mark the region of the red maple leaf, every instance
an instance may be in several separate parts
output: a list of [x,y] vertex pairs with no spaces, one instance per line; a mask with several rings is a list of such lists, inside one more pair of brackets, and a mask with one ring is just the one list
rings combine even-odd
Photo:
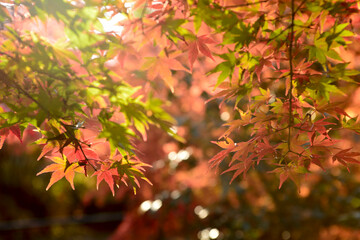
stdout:
[[212,58],[210,59],[214,60],[210,50],[206,44],[212,44],[216,43],[215,41],[208,37],[204,35],[197,37],[197,39],[196,40],[189,43],[189,56],[190,68],[192,71],[193,65],[198,56],[199,51],[207,57]]
[[225,141],[220,141],[216,142],[212,141],[212,143],[214,143],[221,147],[221,148],[225,149],[216,154],[214,157],[209,160],[210,166],[212,168],[216,167],[217,169],[219,165],[223,160],[236,146],[234,142],[231,138],[226,138]]
[[360,153],[358,152],[348,152],[352,149],[350,147],[349,149],[345,149],[340,151],[333,156],[332,158],[333,162],[337,161],[341,163],[343,165],[347,167],[348,167],[347,163],[356,163],[360,164],[360,161],[355,159],[354,157],[359,156],[360,156]]
[[[240,162],[240,163],[235,164],[228,169],[221,173],[223,174],[227,172],[234,171],[235,171],[231,180],[230,183],[231,184],[235,178],[243,173],[248,168],[246,167],[244,162]],[[244,173],[244,177],[245,179],[245,175]]]
[[220,164],[227,155],[228,157],[228,155],[232,150],[232,148],[228,148],[230,149],[226,149],[221,151],[214,156],[214,157],[209,160],[210,167],[213,168],[215,167],[218,168]]
[[284,172],[280,173],[279,177],[280,181],[279,184],[279,188],[280,190],[284,182],[288,179],[289,175],[289,172],[287,171],[282,171]]
[[72,146],[68,146],[63,149],[63,153],[68,159],[70,163],[77,162],[83,160],[100,160],[98,154],[88,145],[82,143],[81,145],[80,143],[81,148],[79,147],[77,148]]
[[310,157],[310,162],[318,166],[323,170],[325,170],[323,166],[322,165],[321,160],[321,156],[317,154],[312,154]]
[[20,141],[21,142],[22,142],[21,131],[19,125],[13,125],[13,126],[6,128],[0,129],[0,149],[2,148],[4,143],[6,139],[10,133],[14,134]]
[[268,138],[265,137],[261,139],[264,142],[258,142],[256,146],[255,151],[256,151],[258,160],[257,161],[259,165],[259,161],[264,159],[265,156],[270,154],[271,156],[276,153],[275,148],[280,144],[278,144],[275,146],[271,145]]

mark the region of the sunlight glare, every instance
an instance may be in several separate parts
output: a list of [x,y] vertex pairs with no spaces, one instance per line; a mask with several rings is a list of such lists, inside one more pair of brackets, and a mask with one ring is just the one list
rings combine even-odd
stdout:
[[209,231],[209,235],[210,239],[214,239],[218,238],[220,233],[218,229],[214,228]]
[[152,202],[149,200],[147,200],[143,202],[140,206],[141,213],[142,212],[147,212],[152,206]]
[[158,199],[154,201],[151,206],[151,210],[155,212],[155,211],[159,210],[162,206],[162,201],[159,199]]
[[223,112],[223,114],[222,112],[220,116],[221,120],[226,121],[228,121],[230,119],[230,115],[229,112]]

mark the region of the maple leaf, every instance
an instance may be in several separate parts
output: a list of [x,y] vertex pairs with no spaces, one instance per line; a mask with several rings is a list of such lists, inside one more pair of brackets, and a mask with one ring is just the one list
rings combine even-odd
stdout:
[[[66,138],[66,134],[59,134],[58,136],[49,139],[43,138],[42,141],[46,140],[46,144],[43,145],[43,148],[37,160],[39,160],[47,154],[51,153],[52,156],[65,156],[69,164],[78,163],[80,167],[83,167],[84,173],[87,177],[87,171],[86,167],[88,163],[96,171],[95,165],[96,161],[100,161],[98,154],[90,147],[103,142],[103,139],[95,142],[89,143],[89,140],[80,141],[75,138]],[[74,146],[70,144],[73,142]],[[55,142],[52,140],[56,140]]]
[[286,166],[284,167],[280,167],[268,172],[269,173],[280,173],[279,176],[279,188],[280,190],[282,186],[285,181],[289,178],[295,183],[299,191],[300,191],[300,181],[299,174],[304,173],[306,172],[306,168],[302,167],[296,167],[292,166],[290,167]]
[[[222,174],[232,171],[236,171],[235,172],[233,175],[232,179],[230,181],[230,185],[233,181],[233,180],[241,174],[245,172],[246,168],[245,164],[242,162],[235,164],[228,169],[222,172]],[[245,174],[243,175],[244,177],[245,179]]]
[[123,157],[117,149],[112,157],[111,156],[105,164],[101,165],[101,169],[95,172],[92,176],[97,175],[97,189],[101,181],[105,180],[111,190],[113,195],[115,194],[114,189],[115,183],[117,187],[119,187],[117,183],[120,179],[128,187],[126,180],[131,184],[136,195],[136,187],[140,187],[137,177],[147,181],[151,186],[152,184],[145,176],[143,172],[145,171],[143,167],[149,167],[151,166],[138,160],[134,155],[130,160],[128,156]]
[[310,139],[310,145],[313,147],[325,147],[334,145],[334,144],[339,141],[335,140],[334,140],[325,135],[321,135],[317,136],[316,135],[314,132],[312,136]]
[[331,125],[336,125],[336,123],[328,122],[324,121],[328,119],[325,118],[323,119],[319,119],[321,120],[316,121],[313,123],[306,122],[305,126],[301,127],[303,129],[310,131],[316,131],[322,134],[325,134],[326,132],[326,126]]
[[95,169],[94,165],[88,161],[91,160],[94,162],[96,160],[100,160],[97,153],[90,147],[94,145],[103,141],[98,141],[94,143],[90,143],[88,139],[86,140],[80,140],[80,133],[75,131],[81,128],[83,123],[78,123],[75,125],[69,125],[61,122],[61,126],[66,130],[62,133],[58,133],[55,137],[49,138],[44,138],[38,142],[46,141],[43,147],[42,151],[37,160],[41,159],[45,155],[50,152],[56,147],[59,149],[54,153],[58,152],[62,155],[66,156],[67,160],[70,164],[77,162],[82,166],[84,166],[85,172],[86,176],[86,172],[85,165],[88,163]]
[[[334,110],[335,112],[341,115],[346,116],[349,118],[351,118],[351,116],[349,116],[349,115],[344,109],[337,107],[335,107]],[[340,119],[336,116],[333,116],[338,120]]]
[[38,158],[37,159],[38,161],[44,156],[48,153],[52,151],[55,147],[56,146],[52,143],[48,143],[44,145],[43,146],[42,150]]
[[340,151],[333,156],[332,158],[333,162],[337,161],[341,163],[343,165],[347,167],[348,167],[347,163],[356,163],[360,164],[360,161],[355,159],[354,157],[359,156],[360,156],[360,153],[358,152],[348,152],[353,148],[348,148],[350,149],[345,149]]
[[91,150],[91,146],[84,143],[82,143],[78,146],[81,146],[81,148],[79,147],[77,148],[72,146],[68,146],[63,149],[63,153],[68,159],[70,163],[77,162],[83,160],[87,160],[85,161],[92,160],[100,160],[98,155],[92,148]]
[[308,160],[310,161],[308,165],[306,167],[309,171],[310,165],[310,163],[312,163],[318,166],[323,170],[325,170],[322,164],[321,160],[323,159],[320,155],[316,154],[313,154],[307,159],[304,160]]
[[199,51],[207,57],[208,57],[215,61],[212,55],[210,50],[206,44],[212,44],[216,43],[215,41],[205,35],[203,35],[198,37],[193,41],[189,43],[188,53],[190,65],[191,72],[192,71],[193,65],[198,56],[199,52]]
[[114,181],[114,177],[120,176],[119,175],[116,168],[110,168],[110,164],[103,164],[102,166],[101,164],[101,169],[95,172],[92,176],[97,176],[97,190],[101,181],[102,183],[103,179],[108,185],[114,197],[115,193],[114,190],[114,186],[115,182]]
[[278,145],[281,145],[279,144],[278,144],[274,146],[271,145],[268,138],[266,137],[265,137],[263,138],[262,139],[263,142],[261,142],[257,143],[255,150],[258,156],[258,163],[259,165],[259,161],[263,159],[265,156],[270,154],[274,155],[276,152],[275,150]]
[[247,142],[240,142],[235,145],[237,146],[232,149],[232,152],[235,152],[229,165],[230,166],[237,160],[241,160],[246,159],[246,158],[248,155],[253,149],[252,150],[252,145]]
[[233,148],[236,145],[232,139],[228,137],[227,138],[226,136],[225,141],[212,141],[212,143],[216,144],[222,148],[225,149]]
[[[243,177],[245,180],[248,170],[254,165],[254,161],[253,160],[256,156],[256,154],[250,154],[250,155],[243,160],[244,159],[240,159],[241,162],[236,164],[231,165],[234,161],[234,157],[232,160],[230,164],[229,163],[230,168],[224,171],[222,174],[227,172],[234,171],[236,171],[235,172],[230,182],[230,185],[233,181],[233,180],[241,174],[243,174]],[[247,155],[248,152],[249,151],[245,151]],[[239,153],[238,151],[237,153]]]
[[153,184],[145,177],[144,172],[145,171],[144,167],[151,167],[151,166],[147,164],[142,162],[134,156],[130,159],[128,159],[129,157],[128,156],[124,157],[120,154],[116,153],[112,160],[114,160],[114,162],[111,166],[111,168],[115,168],[119,174],[120,179],[127,187],[128,185],[128,181],[133,188],[134,194],[136,194],[136,187],[140,187],[137,177],[144,180],[150,184],[151,185]]
[[2,148],[4,143],[6,139],[9,134],[9,129],[7,128],[2,128],[4,129],[0,129],[0,149]]
[[[231,133],[237,129],[241,129],[239,128],[241,127],[249,124],[249,122],[245,120],[241,119],[238,119],[234,120],[229,123],[224,124],[224,126],[229,126],[229,128],[225,131],[221,137],[225,137],[230,135]],[[249,116],[251,116],[250,113]]]
[[[62,155],[63,154],[63,150],[68,146],[74,146],[76,150],[77,149],[81,148],[80,143],[81,145],[81,141],[78,139],[79,133],[77,130],[82,127],[82,124],[70,125],[62,122],[58,124],[64,129],[64,132],[60,133],[59,131],[59,127],[57,127],[53,126],[57,134],[56,136],[50,138],[46,138],[46,144],[50,144],[49,143],[54,145],[58,144],[59,146],[59,151]],[[43,152],[42,151],[41,156],[45,154],[47,153],[45,151],[49,152],[49,148],[44,147]]]
[[[231,144],[229,148],[230,152],[235,152],[230,163],[229,164],[229,169],[228,169],[221,173],[223,174],[231,171],[235,171],[232,178],[230,182],[230,185],[234,180],[235,178],[242,174],[243,174],[243,178],[245,179],[248,171],[254,164],[254,158],[258,157],[258,154],[254,153],[253,144],[250,144],[250,141],[246,142],[240,142],[235,144]],[[234,164],[235,161],[241,161],[238,163]]]
[[192,72],[193,65],[198,56],[198,49],[196,41],[189,43],[189,54],[188,58],[189,56],[190,68]]
[[263,70],[264,66],[266,66],[275,70],[275,68],[272,64],[270,60],[267,59],[269,58],[261,58],[261,60],[260,60],[258,65],[255,67],[254,72],[254,74],[255,72],[259,83],[260,81],[261,83],[260,76],[261,78],[261,74]]
[[21,130],[19,126],[20,125],[16,125],[9,127],[10,132],[16,136],[18,138],[21,143],[22,141]]
[[315,109],[315,110],[325,115],[327,114],[329,115],[330,114],[331,115],[338,120],[339,120],[339,117],[336,115],[342,115],[351,118],[348,113],[344,110],[347,107],[343,104],[346,104],[342,101],[334,102],[329,102],[325,99],[321,99],[321,100],[317,102],[315,100],[313,104]]
[[158,75],[166,83],[172,92],[174,92],[174,81],[175,81],[172,75],[171,70],[181,71],[185,71],[189,72],[179,61],[175,59],[176,55],[176,53],[168,57],[164,52],[162,52],[156,57],[150,57],[145,59],[147,59],[143,65],[142,68],[144,70],[148,70],[147,73],[147,78],[150,80],[154,80]]
[[223,150],[218,153],[212,158],[209,161],[210,167],[213,168],[215,167],[216,169],[217,170],[220,164],[223,160],[224,158],[228,156],[228,154],[232,151],[234,147],[231,148]]
[[84,173],[84,170],[76,163],[70,164],[66,158],[66,157],[62,158],[58,157],[49,157],[47,158],[51,159],[54,163],[47,166],[41,171],[37,174],[37,176],[44,173],[52,172],[51,178],[49,183],[46,189],[47,190],[55,183],[64,177],[66,178],[66,179],[70,184],[73,190],[75,189],[73,181],[75,173],[76,172],[80,173]]
[[284,172],[280,173],[279,177],[280,181],[279,184],[279,188],[280,190],[284,182],[288,179],[289,175],[289,172],[287,171],[282,171]]
[[13,125],[13,126],[6,128],[0,129],[0,149],[2,148],[5,141],[9,134],[11,133],[16,136],[19,140],[21,142],[22,142],[21,131],[19,125]]
[[224,83],[220,85],[219,84],[219,88],[224,89],[217,93],[212,97],[208,100],[207,99],[206,103],[215,99],[220,98],[222,97],[223,99],[219,105],[220,109],[223,104],[224,104],[226,100],[228,100],[233,97],[237,96],[236,100],[236,104],[240,101],[242,97],[246,96],[250,93],[252,89],[252,85],[250,84],[236,85],[230,86],[232,85],[228,83]]

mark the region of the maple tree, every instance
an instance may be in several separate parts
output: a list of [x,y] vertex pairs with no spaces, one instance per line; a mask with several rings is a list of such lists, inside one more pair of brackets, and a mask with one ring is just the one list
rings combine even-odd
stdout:
[[[240,175],[246,176],[249,170],[264,161],[274,167],[273,172],[279,174],[280,186],[289,178],[299,185],[300,176],[312,171],[314,165],[324,168],[331,158],[346,166],[350,163],[360,163],[354,158],[360,154],[348,148],[342,149],[339,132],[347,129],[358,133],[359,126],[357,116],[351,117],[344,109],[347,93],[357,86],[358,73],[340,56],[353,41],[358,41],[358,18],[352,20],[359,10],[359,4],[355,1],[212,1],[208,0],[190,1],[73,1],[24,0],[20,1],[3,1],[1,7],[1,20],[4,24],[1,33],[1,146],[10,133],[22,140],[22,132],[28,128],[40,133],[35,143],[43,147],[39,160],[45,155],[54,162],[39,173],[52,172],[49,187],[64,176],[71,183],[75,172],[97,176],[98,184],[104,179],[114,195],[114,187],[122,181],[135,189],[139,184],[137,178],[145,179],[143,164],[137,157],[135,138],[146,140],[149,124],[155,125],[180,141],[184,141],[174,130],[175,121],[162,107],[164,103],[156,89],[164,87],[174,93],[182,75],[196,77],[195,72],[207,72],[209,86],[219,90],[208,102],[221,98],[221,105],[233,106],[234,119],[225,124],[228,128],[215,143],[223,149],[210,160],[210,165],[218,168],[227,156],[231,158],[227,172],[234,171],[233,180]],[[122,15],[117,25],[122,26],[122,31],[106,31],[100,19],[110,19]],[[50,24],[57,26],[57,32],[49,33]],[[100,155],[99,148],[106,149]]]

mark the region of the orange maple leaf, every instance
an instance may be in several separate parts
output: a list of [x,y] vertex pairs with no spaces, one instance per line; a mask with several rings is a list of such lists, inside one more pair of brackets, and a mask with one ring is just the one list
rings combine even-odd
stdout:
[[70,164],[66,158],[54,157],[49,157],[47,158],[51,159],[54,163],[47,166],[41,171],[37,174],[37,176],[44,173],[52,172],[51,178],[49,183],[46,189],[47,190],[55,183],[64,177],[66,178],[66,179],[70,184],[73,190],[75,189],[73,181],[75,173],[76,172],[80,173],[84,173],[84,169],[80,167],[77,163]]
[[119,176],[117,169],[113,168],[110,168],[110,165],[101,165],[101,169],[95,172],[92,176],[96,175],[97,177],[97,190],[98,188],[100,183],[104,180],[108,185],[112,192],[113,196],[115,195],[114,188],[114,184],[115,184],[114,180],[114,176],[117,177]]
[[188,71],[179,61],[174,58],[176,56],[169,56],[169,57],[163,52],[162,52],[156,57],[148,57],[142,67],[143,70],[148,70],[147,73],[147,77],[149,80],[153,80],[158,76],[166,83],[172,92],[174,92],[174,81],[175,81],[172,75],[171,70],[177,70]]

